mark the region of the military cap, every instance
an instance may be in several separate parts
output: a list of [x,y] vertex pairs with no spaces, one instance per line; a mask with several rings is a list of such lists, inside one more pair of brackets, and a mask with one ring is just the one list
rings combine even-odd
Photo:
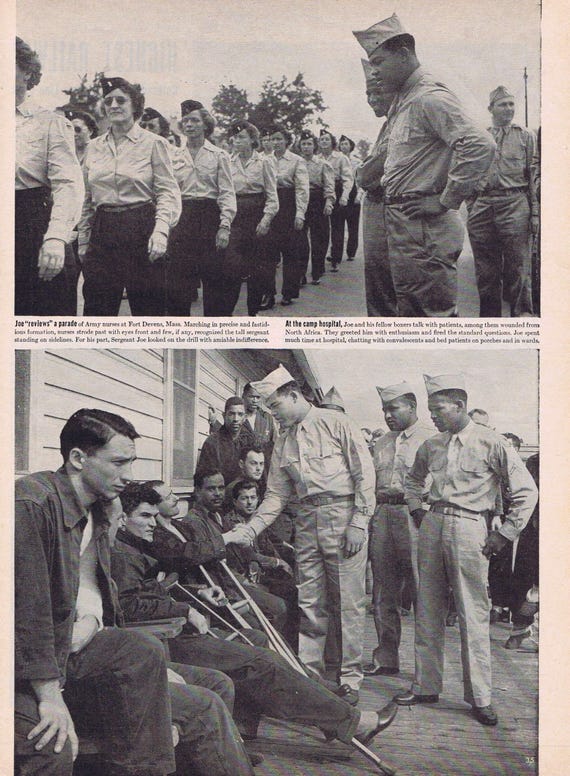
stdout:
[[266,128],[260,129],[260,136],[263,137],[270,137],[272,133],[271,128]]
[[397,384],[393,384],[383,388],[377,386],[376,389],[380,397],[383,404],[398,398],[406,394],[414,394],[412,387],[405,381]]
[[500,85],[490,92],[489,99],[489,103],[491,107],[495,101],[509,97],[514,98],[514,95],[504,86]]
[[279,388],[288,383],[294,381],[294,378],[281,363],[278,368],[267,375],[263,380],[251,382],[251,385],[257,393],[259,393],[262,399],[266,402],[270,400]]
[[345,412],[344,400],[340,394],[334,386],[324,395],[323,401],[320,405],[321,408],[339,410]]
[[330,130],[323,128],[321,128],[319,134],[320,138],[321,137],[324,135],[328,135],[332,136],[332,134]]
[[144,121],[149,121],[155,119],[165,119],[158,111],[151,107],[146,107],[140,119]]
[[375,24],[363,31],[353,31],[353,34],[359,43],[365,50],[369,58],[383,43],[394,37],[407,33],[395,12],[392,16]]
[[233,121],[229,129],[229,134],[233,136],[239,134],[241,131],[251,129],[257,129],[252,123],[246,120],[242,119]]
[[120,77],[116,77],[110,78],[104,77],[100,79],[103,96],[106,97],[111,92],[117,89],[124,91],[132,90],[133,85],[125,79]]
[[353,140],[347,136],[343,134],[344,135],[341,135],[339,139],[339,143],[344,140],[349,141],[351,153],[355,148],[355,144]]
[[181,110],[181,115],[184,116],[194,111],[199,110],[204,108],[204,106],[201,102],[194,100],[189,99],[182,102],[180,106]]
[[446,374],[435,376],[431,376],[424,374],[423,376],[428,397],[437,392],[456,389],[465,391],[465,382],[464,375],[460,373],[455,374]]
[[309,139],[314,140],[315,138],[314,134],[309,130],[302,130],[299,135],[299,141]]
[[83,121],[90,131],[91,136],[97,135],[98,131],[98,126],[94,118],[88,113],[84,111],[70,109],[66,109],[64,112],[65,116],[69,121],[73,121],[75,119]]

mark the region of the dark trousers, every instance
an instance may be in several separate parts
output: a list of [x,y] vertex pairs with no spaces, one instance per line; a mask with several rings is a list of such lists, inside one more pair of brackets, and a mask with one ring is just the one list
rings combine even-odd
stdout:
[[345,208],[339,205],[339,201],[342,195],[342,181],[337,180],[335,184],[336,202],[330,217],[331,237],[331,257],[333,265],[341,262],[344,248],[345,218],[346,217]]
[[265,201],[265,194],[237,195],[237,213],[232,225],[230,241],[227,251],[224,274],[227,279],[227,315],[232,315],[240,293],[242,280],[247,279],[247,306],[249,315],[254,315],[259,311],[263,295],[267,292],[275,271],[275,264],[269,260],[268,253],[269,235],[257,236],[256,229],[263,216]]
[[283,298],[290,299],[298,298],[304,258],[307,252],[306,242],[307,238],[304,230],[297,231],[294,227],[296,209],[295,198],[295,190],[291,188],[278,188],[279,204],[279,210],[272,223],[269,256],[276,267],[281,257],[283,258],[283,283],[282,292]]
[[360,203],[356,203],[355,200],[357,193],[357,188],[355,184],[350,193],[347,206],[345,210],[345,218],[348,236],[347,237],[346,250],[348,258],[354,258],[358,249],[360,213],[361,208]]
[[531,253],[530,210],[526,191],[494,197],[481,196],[469,204],[468,232],[473,252],[480,300],[480,317],[501,317],[503,297],[509,302],[511,315],[515,317],[533,312],[531,282]]
[[186,685],[169,682],[169,687],[172,709],[172,723],[178,728],[180,740],[175,750],[177,776],[253,776],[253,772],[240,735],[231,716],[234,694],[232,680],[221,672],[183,664],[171,663],[170,667],[184,678]]
[[163,316],[165,309],[165,258],[151,262],[149,258],[148,242],[155,225],[155,208],[151,202],[140,207],[118,212],[98,208],[95,214],[89,246],[83,265],[84,282],[83,293],[85,303],[84,316],[118,316],[124,288],[126,288],[131,312],[133,316]]
[[166,311],[169,316],[189,316],[191,311],[191,297],[193,289],[197,288],[197,280],[202,279],[204,316],[211,317],[230,315],[227,301],[229,292],[231,299],[231,282],[227,291],[224,270],[225,251],[221,251],[216,248],[216,236],[220,223],[220,210],[214,199],[194,200],[184,199],[182,205],[182,212],[178,224],[172,231],[169,242],[169,260],[167,274],[167,290]]
[[[325,273],[325,259],[330,237],[330,227],[329,218],[322,213],[325,205],[322,189],[311,189],[305,223],[305,227],[310,243],[311,271],[313,280],[318,280]],[[306,252],[303,263],[303,274],[307,273],[309,254],[309,241],[307,241]]]
[[40,280],[38,272],[38,258],[50,220],[52,207],[50,190],[43,187],[15,191],[15,315],[72,316],[77,314],[76,295],[78,268],[72,252],[66,245],[64,266],[60,273],[49,281]]
[[317,726],[346,742],[350,742],[355,732],[359,718],[358,712],[324,687],[291,669],[283,659],[266,649],[214,639],[207,635],[192,635],[184,632],[169,643],[171,654],[176,660],[199,666],[218,668],[234,680],[236,702],[235,715],[236,720],[253,722],[263,714],[295,723]]
[[[272,625],[281,633],[283,633],[287,619],[287,606],[282,598],[259,585],[254,585],[247,583],[243,585],[255,603],[259,606],[263,613]],[[256,628],[261,627],[254,616],[253,625]]]
[[[143,773],[157,775],[173,772],[175,766],[171,727],[171,711],[163,646],[157,639],[115,628],[106,628],[96,634],[90,643],[80,652],[70,656],[67,666],[67,681],[63,696],[72,716],[78,734],[92,735],[95,730],[105,741],[106,773],[139,776]],[[33,774],[60,774],[70,776],[72,771],[70,746],[68,741],[61,754],[53,754],[54,740],[38,753],[33,749],[37,740],[27,741],[26,736],[39,720],[36,700],[31,689],[17,689],[15,703],[15,748],[17,760],[17,773],[26,776]],[[86,703],[86,698],[93,699],[93,703]]]

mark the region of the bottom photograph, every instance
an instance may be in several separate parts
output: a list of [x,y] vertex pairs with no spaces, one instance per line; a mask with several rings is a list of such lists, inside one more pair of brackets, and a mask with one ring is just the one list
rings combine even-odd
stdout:
[[347,776],[378,773],[414,776],[516,776],[538,772],[539,532],[539,352],[522,349],[213,350],[123,349],[18,350],[15,355],[15,496],[14,773],[70,776]]

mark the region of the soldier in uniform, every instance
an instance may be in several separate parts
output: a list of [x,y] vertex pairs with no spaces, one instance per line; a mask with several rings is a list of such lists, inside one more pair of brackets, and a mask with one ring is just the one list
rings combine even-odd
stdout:
[[473,251],[480,302],[480,317],[501,317],[503,297],[509,302],[511,315],[515,317],[533,314],[531,279],[531,237],[539,232],[539,206],[534,188],[536,156],[536,139],[530,131],[512,122],[515,110],[514,96],[503,86],[499,86],[490,93],[489,109],[493,123],[489,130],[497,145],[497,153],[482,189],[468,204],[468,232]]
[[[453,592],[459,618],[463,670],[464,700],[471,705],[475,718],[483,725],[497,725],[498,718],[491,704],[492,689],[489,624],[488,559],[517,537],[528,521],[537,501],[537,490],[532,478],[515,450],[496,432],[471,420],[467,413],[467,398],[463,374],[446,374],[435,377],[424,375],[431,418],[439,432],[421,445],[405,483],[405,498],[411,514],[419,527],[418,554],[419,578],[415,638],[415,678],[411,690],[397,695],[394,700],[401,705],[436,703],[442,690],[445,626],[449,585]],[[494,509],[502,480],[508,485],[513,499],[502,527],[487,533],[488,513]],[[422,510],[427,475],[432,477],[428,498],[430,511]]]
[[479,129],[466,114],[458,99],[445,85],[438,83],[422,69],[416,56],[414,38],[405,32],[396,14],[364,31],[354,33],[368,55],[381,87],[398,92],[387,115],[387,154],[382,182],[384,195],[390,262],[400,317],[448,317],[457,315],[457,263],[464,241],[463,227],[456,212],[465,198],[473,193],[476,185],[487,173],[494,155],[495,143],[489,134]]
[[406,583],[415,607],[418,574],[417,569],[417,530],[404,499],[404,481],[420,445],[433,434],[433,430],[420,422],[417,416],[417,401],[410,384],[403,382],[383,388],[377,388],[381,399],[383,412],[389,431],[376,442],[373,456],[376,473],[376,509],[372,522],[369,553],[373,576],[373,608],[378,644],[374,650],[371,664],[364,666],[364,675],[393,675],[399,672],[399,649],[401,634],[400,608],[402,604],[402,592]]
[[[362,204],[364,264],[366,302],[368,316],[389,317],[397,315],[396,298],[389,261],[387,236],[385,222],[383,190],[381,183],[387,150],[386,122],[384,124],[377,139],[368,156],[356,170],[357,185],[365,191]],[[394,95],[380,88],[374,74],[374,70],[367,60],[362,59],[366,82],[366,91],[368,103],[378,118],[386,116]]]
[[351,190],[354,184],[354,177],[351,164],[347,157],[337,147],[337,139],[327,130],[321,129],[318,142],[320,151],[320,156],[332,166],[335,178],[335,191],[336,201],[330,216],[331,238],[331,254],[329,260],[332,265],[331,272],[338,272],[338,267],[342,260],[344,245],[344,236],[345,212]]
[[236,542],[247,544],[276,519],[292,497],[297,497],[296,534],[299,604],[301,615],[299,643],[299,657],[308,668],[322,676],[324,672],[324,649],[330,621],[337,617],[340,623],[342,659],[339,682],[351,688],[350,700],[356,701],[363,676],[361,667],[365,611],[365,583],[367,532],[369,520],[374,510],[374,473],[371,458],[361,433],[344,413],[314,407],[304,398],[299,386],[281,365],[263,380],[253,384],[284,431],[276,440],[264,499],[248,525],[236,526]]

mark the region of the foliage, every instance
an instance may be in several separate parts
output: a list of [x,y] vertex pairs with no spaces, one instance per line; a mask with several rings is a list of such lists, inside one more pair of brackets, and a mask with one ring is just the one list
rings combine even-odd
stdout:
[[103,94],[100,82],[105,76],[104,72],[99,72],[94,75],[92,82],[90,82],[86,73],[81,77],[79,86],[73,87],[61,91],[68,96],[68,102],[63,108],[74,110],[82,110],[89,113],[97,119],[103,118],[100,109],[100,105]]

